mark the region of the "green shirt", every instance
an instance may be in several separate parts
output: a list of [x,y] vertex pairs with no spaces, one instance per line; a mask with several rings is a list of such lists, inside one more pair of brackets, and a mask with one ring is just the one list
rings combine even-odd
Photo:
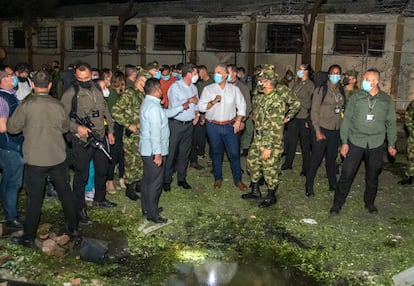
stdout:
[[351,97],[345,111],[345,116],[340,129],[342,143],[346,143],[350,142],[359,147],[372,149],[381,146],[387,138],[388,146],[394,147],[397,139],[397,132],[396,117],[394,105],[390,97],[384,92],[380,90],[375,96],[372,96],[365,91],[359,90]]
[[120,98],[120,96],[115,90],[110,88],[110,93],[108,97],[106,99],[109,111],[112,113],[112,108],[115,104]]

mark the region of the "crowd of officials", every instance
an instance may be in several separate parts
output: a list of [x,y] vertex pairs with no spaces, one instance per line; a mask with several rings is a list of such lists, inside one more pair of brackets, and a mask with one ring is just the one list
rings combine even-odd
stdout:
[[[370,213],[377,213],[375,201],[385,150],[392,156],[396,155],[396,119],[394,105],[390,97],[379,88],[380,72],[374,68],[365,71],[358,89],[358,72],[351,70],[344,73],[339,65],[331,65],[327,72],[314,72],[308,63],[301,64],[295,74],[289,69],[283,78],[277,76],[273,65],[266,64],[255,67],[254,76],[248,76],[244,68],[233,65],[217,65],[211,75],[205,66],[192,64],[160,65],[155,61],[144,67],[128,65],[116,71],[93,69],[86,63],[79,63],[62,71],[56,60],[51,66],[45,65],[37,72],[32,72],[27,64],[18,64],[14,70],[9,66],[0,66],[0,166],[1,172],[0,197],[7,227],[24,228],[23,236],[13,238],[13,242],[29,247],[33,246],[40,217],[46,182],[50,183],[61,201],[68,235],[77,236],[79,224],[90,224],[86,200],[92,200],[93,207],[112,208],[118,205],[107,199],[106,194],[116,192],[114,174],[117,168],[120,186],[130,200],[141,200],[142,215],[156,224],[168,222],[160,213],[164,210],[158,204],[162,191],[170,192],[174,174],[178,186],[187,190],[192,189],[191,181],[187,180],[187,168],[205,169],[197,159],[208,156],[212,162],[213,188],[221,189],[223,179],[223,162],[225,154],[230,163],[234,186],[243,192],[242,199],[261,199],[259,207],[266,208],[276,204],[280,171],[292,169],[299,140],[302,158],[301,176],[307,177],[303,193],[309,197],[315,196],[314,183],[317,171],[324,157],[329,190],[335,193],[330,214],[338,214],[344,204],[361,161],[365,160],[366,180],[364,204]],[[23,224],[18,216],[17,201],[23,178],[26,186],[26,214]],[[409,166],[400,184],[412,184],[414,176],[414,151],[408,148]],[[409,105],[406,120],[410,135],[413,128],[414,103]],[[246,156],[248,184],[243,183],[241,161],[242,156]],[[68,161],[73,169],[73,182],[69,182]],[[262,195],[261,188],[267,188],[267,195]],[[341,171],[338,180],[339,164]]]

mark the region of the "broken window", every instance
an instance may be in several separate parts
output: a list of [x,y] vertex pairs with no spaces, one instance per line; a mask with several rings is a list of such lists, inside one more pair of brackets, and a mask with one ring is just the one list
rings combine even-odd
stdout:
[[267,28],[267,47],[266,52],[275,53],[288,54],[301,53],[302,49],[302,39],[301,24],[274,23],[275,24],[269,24]]
[[205,40],[205,47],[208,49],[228,51],[241,51],[240,35],[242,27],[242,24],[215,24],[213,25],[208,25],[206,29]]
[[11,28],[13,29],[9,29],[9,46],[13,48],[25,48],[25,34],[23,29],[19,28]]
[[185,25],[156,25],[154,32],[154,50],[181,50],[185,49]]
[[57,48],[57,28],[55,27],[41,27],[38,33],[38,48]]
[[367,54],[371,56],[382,56],[383,51],[384,47],[385,37],[385,25],[365,25],[343,24],[335,24],[335,33],[334,52],[340,54],[358,54],[362,55]]
[[[137,41],[137,34],[138,30],[136,25],[124,25],[123,30],[120,42],[119,49],[122,50],[136,50],[137,48],[136,39]],[[110,38],[112,44],[114,42],[118,26],[110,26]]]
[[95,46],[94,41],[94,27],[92,26],[82,26],[78,27],[72,27],[72,49],[94,49]]

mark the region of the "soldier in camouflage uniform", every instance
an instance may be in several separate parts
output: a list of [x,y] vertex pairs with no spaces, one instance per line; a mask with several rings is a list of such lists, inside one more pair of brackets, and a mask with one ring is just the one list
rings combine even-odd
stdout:
[[125,128],[125,133],[123,138],[124,146],[125,174],[126,192],[126,196],[132,200],[136,200],[140,198],[134,191],[139,191],[140,181],[142,179],[143,171],[143,163],[139,151],[139,114],[140,106],[146,96],[143,88],[147,79],[152,76],[144,70],[139,70],[133,87],[129,87],[121,96],[121,97],[113,107],[112,114],[114,120]]
[[407,166],[405,172],[405,177],[397,183],[403,185],[412,184],[414,179],[414,100],[409,104],[405,113],[405,124],[407,128],[408,133],[407,148],[407,157],[408,161]]
[[[258,76],[258,92],[253,100],[253,119],[255,123],[255,135],[247,157],[247,167],[251,180],[251,192],[241,196],[245,199],[256,199],[261,197],[261,193],[259,187],[259,181],[263,175],[268,188],[268,194],[265,200],[260,203],[259,207],[266,208],[276,203],[276,192],[279,182],[278,178],[281,168],[281,155],[283,151],[283,131],[285,123],[295,116],[300,108],[300,102],[290,89],[283,85],[278,84],[273,65],[263,65],[262,70]],[[289,108],[286,114],[286,104]],[[261,95],[260,91],[264,92]]]

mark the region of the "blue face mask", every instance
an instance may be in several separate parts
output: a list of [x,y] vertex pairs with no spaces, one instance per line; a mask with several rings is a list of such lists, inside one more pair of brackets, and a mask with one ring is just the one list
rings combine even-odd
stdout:
[[176,79],[179,80],[182,78],[182,74],[176,73]]
[[155,75],[154,74],[154,78],[159,79],[161,78],[161,71],[157,71]]
[[170,79],[170,75],[161,75],[161,77],[164,81],[168,81]]
[[215,73],[213,78],[215,83],[221,83],[222,81],[222,75],[220,74]]
[[17,87],[19,82],[19,80],[17,76],[15,75],[13,75],[13,87]]
[[172,72],[171,74],[173,77],[177,77],[177,73],[176,72]]
[[293,79],[292,76],[287,76],[287,80],[291,81]]
[[303,70],[298,70],[297,72],[297,76],[298,78],[302,78],[303,76]]
[[341,75],[334,74],[330,74],[329,77],[329,81],[330,79],[331,83],[336,84],[340,81],[341,77]]
[[231,74],[230,76],[229,74],[226,80],[227,82],[231,82],[232,80]]
[[362,89],[367,92],[370,92],[372,89],[371,82],[364,80],[362,82]]

